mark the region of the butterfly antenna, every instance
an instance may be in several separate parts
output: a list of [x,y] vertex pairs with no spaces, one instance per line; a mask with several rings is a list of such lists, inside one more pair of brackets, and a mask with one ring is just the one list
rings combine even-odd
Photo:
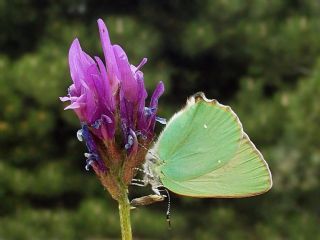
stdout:
[[169,192],[165,187],[163,190],[164,191],[165,191],[168,198],[168,203],[166,215],[166,221],[168,222],[169,230],[171,230],[171,211],[170,213],[171,207],[171,200]]
[[138,142],[138,145],[146,150],[148,150],[146,151],[150,154],[156,159],[160,161],[159,157],[155,155],[147,148]]
[[138,145],[148,151],[150,150],[145,147],[145,146],[138,142]]

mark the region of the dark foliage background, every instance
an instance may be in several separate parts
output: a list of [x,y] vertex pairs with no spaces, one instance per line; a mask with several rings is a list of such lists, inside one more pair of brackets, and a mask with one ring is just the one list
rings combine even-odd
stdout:
[[[137,239],[320,239],[319,217],[320,181],[320,150],[319,146],[320,126],[320,106],[319,102],[320,86],[320,2],[312,0],[259,0],[149,1],[145,0],[117,1],[100,1],[79,0],[64,1],[0,0],[0,219],[0,239],[118,239],[119,229],[117,207],[98,183],[93,173],[85,171],[83,154],[85,147],[74,136],[80,124],[71,111],[63,111],[63,105],[57,98],[64,95],[71,80],[67,64],[67,54],[70,44],[75,37],[79,37],[83,47],[92,55],[101,53],[96,19],[102,16],[110,31],[113,42],[120,43],[126,50],[133,64],[138,64],[141,58],[147,56],[150,60],[144,68],[146,84],[150,92],[160,79],[166,83],[166,92],[160,102],[160,115],[168,118],[184,104],[187,97],[200,90],[205,91],[207,95],[233,107],[244,124],[245,129],[265,156],[273,172],[274,186],[269,193],[253,198],[232,200],[216,199],[195,199],[173,195],[172,218],[173,229],[168,232],[165,220],[166,202],[133,211],[133,231]],[[132,189],[132,197],[147,193],[151,190]]]

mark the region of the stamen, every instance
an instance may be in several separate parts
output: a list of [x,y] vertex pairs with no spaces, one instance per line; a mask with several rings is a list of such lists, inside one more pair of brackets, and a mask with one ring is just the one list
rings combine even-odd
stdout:
[[110,124],[112,123],[112,119],[109,117],[105,115],[102,115],[101,118],[96,120],[91,126],[96,129],[99,129],[102,123]]
[[166,119],[165,118],[157,117],[156,116],[156,121],[164,125],[168,124],[167,123]]
[[86,171],[89,171],[89,168],[94,161],[93,160],[89,160],[88,162],[87,160],[87,163],[85,167]]
[[127,138],[127,143],[125,145],[125,149],[127,150],[131,149],[135,151],[138,145],[137,142],[138,144],[137,136],[135,132],[131,129],[129,129],[129,134]]
[[94,153],[84,153],[84,156],[89,160],[98,160],[98,155]]
[[98,164],[99,167],[101,171],[105,171],[106,170],[105,167],[104,162],[102,161],[97,153],[95,142],[94,142],[89,130],[88,126],[85,122],[81,123],[82,127],[82,129],[77,132],[77,136],[79,136],[85,141],[88,151],[88,153],[84,153],[84,155],[87,159],[86,160],[86,164],[85,168],[88,172],[90,166],[93,164]]
[[130,149],[133,145],[134,144],[134,140],[133,136],[129,135],[128,138],[128,140],[126,144],[125,143],[125,148],[126,150]]
[[99,159],[98,155],[94,153],[84,153],[84,155],[87,159],[86,160],[86,164],[85,168],[88,172],[89,171],[89,167],[95,162],[93,161],[98,161]]
[[103,120],[99,119],[95,121],[91,126],[96,129],[99,129],[102,123],[102,121]]
[[91,135],[90,134],[89,130],[88,125],[84,123],[83,125],[82,123],[82,136],[86,144],[88,151],[91,153],[96,151],[96,147]]
[[154,107],[148,108],[150,107],[146,107],[145,106],[144,111],[145,116],[149,117],[150,116],[156,112],[156,108]]
[[83,140],[83,134],[82,136],[83,132],[82,129],[79,129],[77,132],[77,138],[81,143]]
[[82,123],[82,136],[85,141],[87,141],[87,140],[89,137],[89,132],[88,125],[86,123]]

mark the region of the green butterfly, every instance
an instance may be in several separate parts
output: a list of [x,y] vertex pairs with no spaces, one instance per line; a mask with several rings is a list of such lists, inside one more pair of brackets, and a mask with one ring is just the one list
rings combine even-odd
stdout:
[[153,190],[157,195],[161,195],[159,188],[164,187],[178,194],[195,197],[214,198],[236,198],[247,197],[261,194],[269,190],[272,186],[272,179],[270,170],[262,155],[257,149],[243,130],[242,125],[237,116],[230,108],[219,103],[215,100],[207,100],[203,93],[198,93],[188,99],[186,107],[181,110],[170,119],[151,150],[149,150],[146,157],[146,161],[143,166],[144,180],[139,180],[145,185],[150,184]]

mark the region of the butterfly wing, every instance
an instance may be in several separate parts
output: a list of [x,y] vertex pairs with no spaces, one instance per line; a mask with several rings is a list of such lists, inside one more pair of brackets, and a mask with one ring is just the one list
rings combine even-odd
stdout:
[[204,95],[200,93],[189,99],[186,107],[173,116],[169,121],[166,127],[160,135],[156,144],[152,151],[156,153],[163,163],[160,170],[169,178],[174,181],[185,181],[208,173],[219,168],[228,162],[236,153],[243,135],[242,126],[238,118],[231,108],[220,104],[215,100],[207,100]]
[[[261,154],[250,140],[248,136],[244,134],[239,148],[235,156],[223,166],[208,173],[185,181],[178,181],[168,177],[164,174],[160,176],[163,185],[173,192],[184,195],[196,197],[215,197],[232,198],[247,197],[261,194],[269,190],[272,185],[272,180],[270,171],[266,162]],[[198,161],[198,159],[194,159],[194,161]]]

